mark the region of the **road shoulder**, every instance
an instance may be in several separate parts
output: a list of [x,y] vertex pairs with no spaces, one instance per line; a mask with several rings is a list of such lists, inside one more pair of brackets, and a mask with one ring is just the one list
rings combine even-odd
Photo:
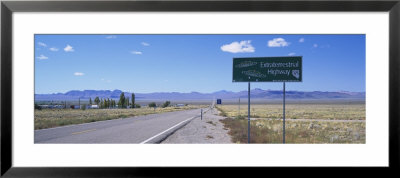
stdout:
[[215,109],[213,109],[208,111],[204,114],[202,119],[199,117],[194,119],[183,127],[172,134],[163,141],[160,143],[162,144],[189,143],[187,144],[200,143],[221,144],[228,143],[232,143],[231,137],[228,133],[228,129],[224,128],[224,125],[219,121],[225,118],[218,115],[218,111]]

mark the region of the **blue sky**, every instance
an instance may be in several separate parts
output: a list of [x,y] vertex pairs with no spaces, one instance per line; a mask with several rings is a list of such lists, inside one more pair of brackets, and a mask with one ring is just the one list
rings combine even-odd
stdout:
[[[125,91],[140,93],[163,92],[190,92],[194,91],[206,93],[222,90],[237,91],[247,90],[247,83],[232,83],[232,58],[239,57],[298,56],[303,56],[303,82],[286,83],[286,90],[311,91],[365,91],[365,35],[35,35],[35,94],[42,94],[64,92],[72,90],[110,90],[119,89]],[[282,90],[282,83],[269,83],[252,83],[251,88]]]

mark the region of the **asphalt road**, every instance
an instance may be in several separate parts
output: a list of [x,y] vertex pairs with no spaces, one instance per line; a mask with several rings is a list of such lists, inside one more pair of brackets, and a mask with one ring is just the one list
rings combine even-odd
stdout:
[[[159,143],[169,135],[186,124],[193,119],[200,119],[200,109],[189,110],[172,112],[139,116],[128,118],[111,120],[75,125],[66,126],[47,129],[35,130],[34,137],[34,142],[37,143],[143,143]],[[207,109],[203,109],[204,112]]]

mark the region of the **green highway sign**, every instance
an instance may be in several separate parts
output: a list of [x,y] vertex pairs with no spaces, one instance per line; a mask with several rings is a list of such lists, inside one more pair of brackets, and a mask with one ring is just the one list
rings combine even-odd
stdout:
[[267,57],[245,58],[233,58],[233,82],[302,82],[302,56],[290,56],[288,57]]

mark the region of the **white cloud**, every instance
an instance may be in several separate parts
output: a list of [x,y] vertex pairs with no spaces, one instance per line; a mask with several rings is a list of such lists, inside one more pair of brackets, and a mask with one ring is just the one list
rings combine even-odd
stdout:
[[72,46],[68,45],[64,48],[65,53],[66,52],[73,52],[74,50]]
[[318,47],[318,44],[313,44],[313,47],[316,48]]
[[131,51],[131,53],[137,55],[141,55],[143,53],[139,51]]
[[289,46],[290,43],[285,41],[285,39],[281,38],[274,38],[273,40],[269,40],[268,42],[268,46],[271,47],[282,47]]
[[43,55],[42,53],[40,56],[36,57],[37,59],[42,60],[48,59],[48,57]]
[[150,44],[145,42],[140,43],[144,46],[150,46]]
[[107,36],[104,38],[109,39],[114,39],[118,37],[114,35],[109,35],[111,36]]
[[251,41],[249,40],[245,41],[235,42],[221,46],[221,50],[225,52],[238,53],[250,53],[255,52],[255,48],[251,45]]
[[60,49],[53,47],[48,49],[51,51],[58,51]]
[[47,47],[47,45],[46,44],[42,42],[38,42],[39,47],[40,46]]
[[306,40],[304,38],[300,38],[299,41],[301,43],[302,43]]
[[77,76],[81,76],[86,75],[84,73],[80,72],[75,72],[74,75]]
[[287,55],[292,56],[293,56],[297,53],[292,52]]

